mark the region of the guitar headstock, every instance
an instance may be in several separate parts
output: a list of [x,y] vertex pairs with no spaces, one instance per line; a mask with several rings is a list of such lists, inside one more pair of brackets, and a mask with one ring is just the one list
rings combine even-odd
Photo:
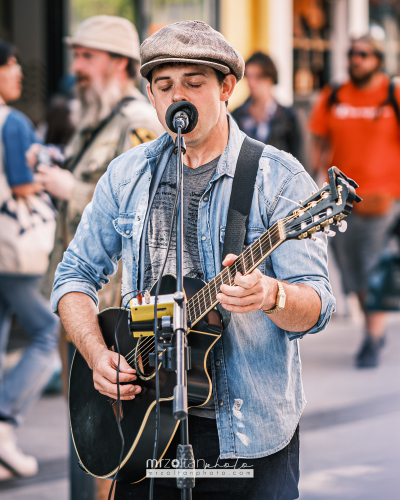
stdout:
[[300,201],[299,206],[290,212],[284,220],[285,235],[286,239],[298,239],[311,238],[315,233],[323,231],[327,233],[331,224],[340,225],[342,219],[351,213],[354,202],[360,202],[361,198],[357,195],[355,190],[358,186],[356,182],[346,176],[336,167],[331,167],[328,172],[329,176],[329,183],[324,183],[323,187],[316,193],[311,193],[311,196],[304,202]]

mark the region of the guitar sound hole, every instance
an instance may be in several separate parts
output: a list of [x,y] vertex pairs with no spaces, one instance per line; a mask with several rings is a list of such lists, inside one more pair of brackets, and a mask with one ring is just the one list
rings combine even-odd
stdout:
[[145,379],[150,378],[155,375],[155,368],[149,364],[149,354],[154,353],[154,337],[141,337],[137,343],[135,361],[135,368],[137,373],[140,377]]

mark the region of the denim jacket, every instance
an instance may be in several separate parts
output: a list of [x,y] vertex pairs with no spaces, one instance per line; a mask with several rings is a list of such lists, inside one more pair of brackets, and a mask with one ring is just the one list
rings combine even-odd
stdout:
[[[335,306],[327,272],[327,247],[325,235],[317,234],[317,241],[303,240],[283,242],[259,267],[263,273],[291,283],[306,284],[318,293],[322,305],[319,320],[315,326],[306,332],[298,333],[283,330],[274,324],[266,314],[260,311],[243,314],[233,313],[229,325],[211,352],[212,376],[221,458],[257,458],[272,454],[286,447],[294,433],[306,402],[301,381],[301,366],[298,339],[308,333],[317,333],[327,326]],[[97,292],[116,270],[119,259],[123,259],[123,294],[139,288],[138,275],[144,276],[144,246],[142,235],[146,235],[146,214],[173,148],[172,140],[166,132],[156,140],[139,146],[116,158],[98,183],[92,201],[86,208],[75,236],[57,269],[52,296],[52,307],[55,312],[62,296],[70,292],[81,292],[87,294],[97,303]],[[267,145],[260,159],[245,244],[249,245],[279,219],[284,218],[299,199],[305,200],[317,187],[299,162],[290,155]],[[229,117],[230,134],[228,144],[220,158],[216,171],[199,203],[198,222],[198,244],[202,268],[207,282],[221,271],[221,260],[227,215],[233,178],[240,149],[245,136]],[[154,171],[156,176],[150,193],[150,184]]]

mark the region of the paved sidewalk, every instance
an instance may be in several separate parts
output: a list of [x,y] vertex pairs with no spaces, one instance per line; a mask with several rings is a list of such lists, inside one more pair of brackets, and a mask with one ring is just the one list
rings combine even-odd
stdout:
[[30,411],[23,426],[17,430],[18,442],[20,446],[25,452],[36,456],[39,461],[39,472],[36,477],[28,479],[20,479],[0,483],[0,500],[69,500],[68,471],[68,422],[67,405],[64,396],[48,396],[41,399],[37,405]]
[[[400,403],[400,315],[391,315],[388,331],[388,340],[383,352],[382,363],[378,369],[362,371],[353,368],[353,355],[357,350],[361,341],[361,326],[340,320],[332,321],[327,330],[314,336],[307,336],[300,341],[304,384],[308,403],[300,424],[301,456],[301,500],[392,500],[399,498],[400,482],[398,471],[400,467],[400,433],[399,429]],[[40,471],[36,478],[0,483],[0,500],[69,500],[68,478],[68,426],[66,402],[62,396],[43,398],[29,414],[25,424],[18,431],[19,443],[24,450],[37,456],[40,462]]]
[[400,477],[398,472],[400,467],[400,314],[391,314],[389,321],[387,341],[382,353],[382,364],[375,370],[358,370],[353,367],[353,355],[358,350],[362,337],[362,326],[342,321],[333,321],[325,332],[304,338],[300,343],[303,366],[303,380],[308,403],[300,423],[301,461],[300,500],[393,500],[400,497]]

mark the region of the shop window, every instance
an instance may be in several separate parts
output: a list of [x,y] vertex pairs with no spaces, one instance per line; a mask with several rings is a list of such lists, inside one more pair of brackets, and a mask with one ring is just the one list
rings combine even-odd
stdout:
[[293,63],[294,91],[297,96],[305,96],[310,95],[313,91],[321,89],[330,79],[330,4],[329,0],[293,0],[294,17],[293,18],[293,54],[294,59]]
[[218,0],[152,0],[150,3],[150,14],[149,35],[153,34],[165,25],[186,20],[201,20],[218,29]]
[[137,26],[138,16],[138,2],[133,0],[70,0],[70,33],[74,33],[78,25],[87,18],[97,15],[109,15],[127,18]]

